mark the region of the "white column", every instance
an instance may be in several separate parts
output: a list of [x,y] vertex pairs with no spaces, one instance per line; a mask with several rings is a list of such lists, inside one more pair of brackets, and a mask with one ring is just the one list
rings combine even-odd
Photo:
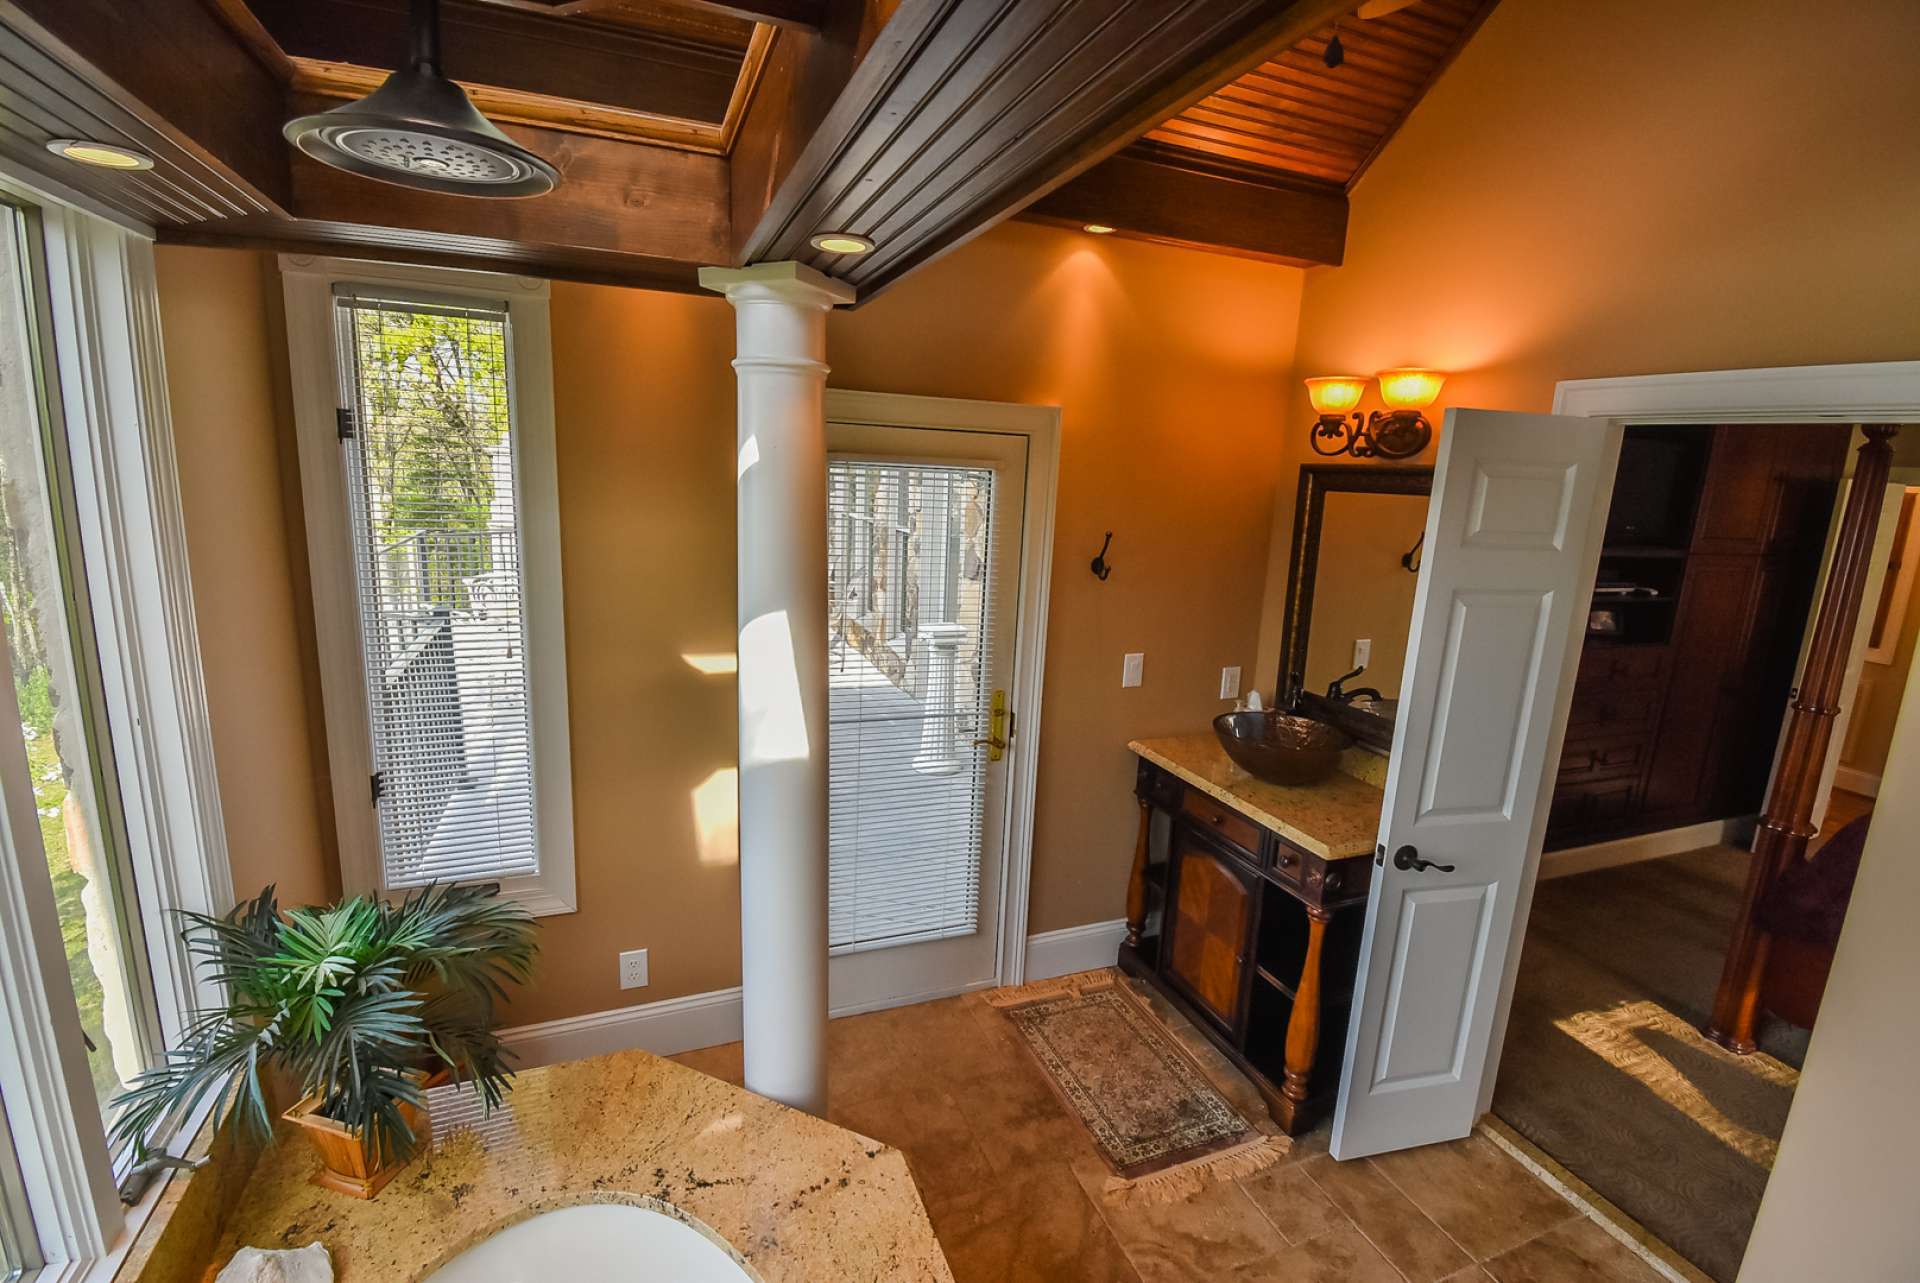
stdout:
[[827,865],[828,841],[826,458],[824,413],[826,312],[853,299],[852,288],[799,263],[782,262],[737,269],[702,268],[701,285],[725,294],[736,310],[737,434],[737,584],[739,740],[739,828],[745,1085],[751,1090],[824,1117],[827,1102],[826,1027],[828,1003]]

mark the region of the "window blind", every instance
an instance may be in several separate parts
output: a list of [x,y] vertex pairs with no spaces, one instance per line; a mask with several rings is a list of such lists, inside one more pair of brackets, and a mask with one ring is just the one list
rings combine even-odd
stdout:
[[992,470],[837,459],[829,465],[829,931],[832,950],[840,953],[971,934],[978,929],[986,776],[985,751],[972,742],[984,736],[991,690]]
[[369,788],[377,811],[384,887],[399,888],[439,881],[502,879],[538,874],[532,729],[509,376],[509,322],[505,307],[366,293],[364,287],[335,297],[347,411],[342,423],[374,772]]

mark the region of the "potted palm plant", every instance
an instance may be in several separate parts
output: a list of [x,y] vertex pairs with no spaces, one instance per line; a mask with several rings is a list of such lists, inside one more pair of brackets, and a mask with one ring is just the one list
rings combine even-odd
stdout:
[[187,915],[181,938],[227,995],[223,1005],[195,1013],[179,1045],[116,1098],[112,1138],[143,1159],[148,1136],[211,1099],[221,1126],[238,1125],[264,1140],[272,1135],[268,1075],[276,1070],[299,1084],[303,1099],[284,1115],[313,1138],[325,1162],[315,1181],[345,1193],[370,1199],[431,1137],[423,1096],[428,1085],[443,1078],[472,1085],[493,1109],[510,1085],[511,1071],[494,1027],[495,1002],[529,977],[537,950],[534,923],[525,909],[486,886],[428,886],[393,904],[358,896],[332,906],[279,910],[273,886],[223,917]]

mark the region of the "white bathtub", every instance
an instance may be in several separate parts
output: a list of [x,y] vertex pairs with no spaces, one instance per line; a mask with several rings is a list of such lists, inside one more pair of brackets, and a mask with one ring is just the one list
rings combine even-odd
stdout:
[[517,1223],[466,1250],[429,1276],[427,1283],[630,1283],[752,1283],[752,1277],[715,1241],[675,1217],[646,1207],[620,1204],[592,1204],[554,1210]]

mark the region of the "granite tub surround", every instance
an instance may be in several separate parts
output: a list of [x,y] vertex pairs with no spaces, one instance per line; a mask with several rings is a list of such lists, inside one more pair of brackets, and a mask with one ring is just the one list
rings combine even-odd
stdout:
[[1275,785],[1255,778],[1232,762],[1211,732],[1129,742],[1129,750],[1304,849],[1330,861],[1372,855],[1384,798],[1381,788],[1348,774],[1344,769],[1315,784],[1300,786]]
[[746,1269],[765,1283],[798,1283],[821,1279],[951,1283],[952,1277],[900,1151],[668,1060],[635,1051],[522,1072],[504,1110],[484,1119],[462,1098],[435,1097],[435,1148],[366,1203],[311,1184],[318,1160],[312,1148],[287,1134],[261,1158],[227,1225],[207,1278],[241,1246],[296,1247],[318,1239],[332,1252],[338,1283],[416,1283],[475,1243],[540,1212],[592,1202],[630,1203],[673,1214],[732,1249]]

